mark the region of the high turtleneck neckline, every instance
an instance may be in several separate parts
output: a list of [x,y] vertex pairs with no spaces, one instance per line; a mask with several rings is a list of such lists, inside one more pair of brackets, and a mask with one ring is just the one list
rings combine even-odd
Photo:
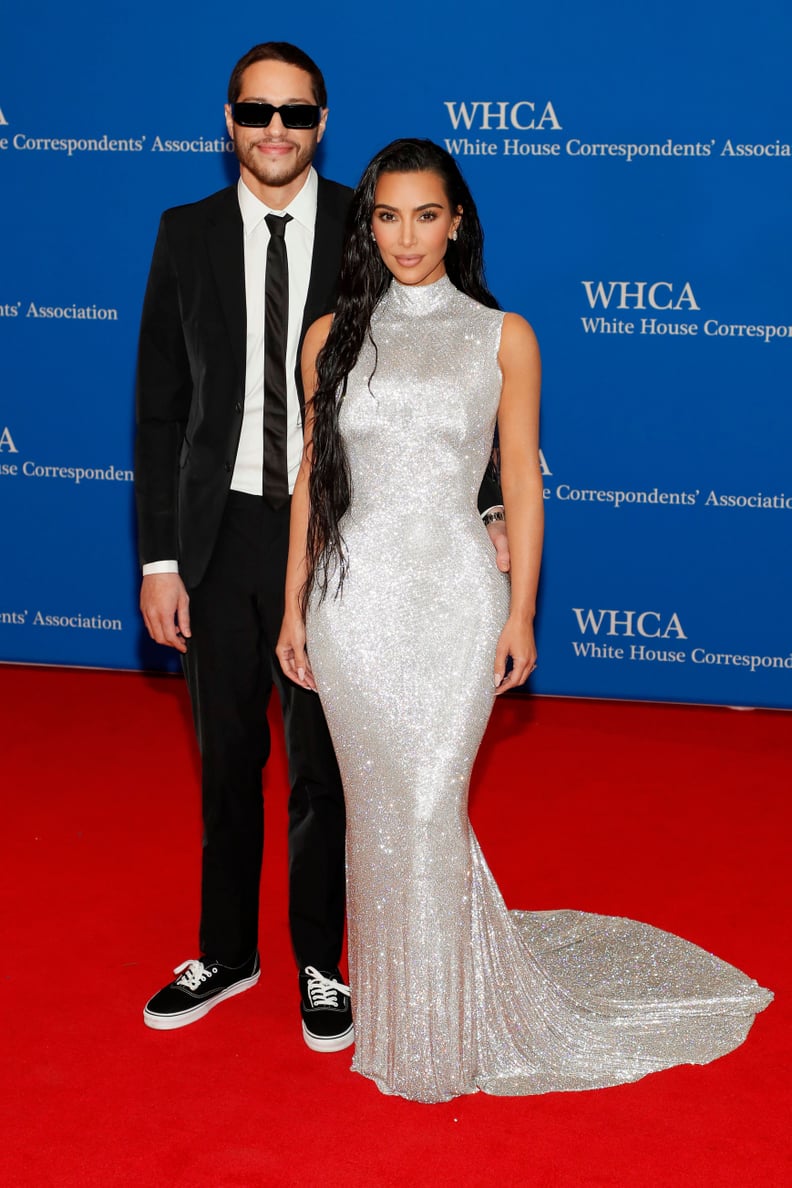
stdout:
[[391,309],[412,316],[423,316],[444,306],[452,295],[458,292],[447,274],[443,274],[438,280],[426,285],[405,285],[393,278],[385,296],[385,300]]

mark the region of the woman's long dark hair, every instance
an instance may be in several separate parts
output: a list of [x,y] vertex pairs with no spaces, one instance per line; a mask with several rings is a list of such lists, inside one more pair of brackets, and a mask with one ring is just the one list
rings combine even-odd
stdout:
[[381,150],[367,166],[356,189],[349,211],[335,316],[326,342],[317,359],[317,386],[313,399],[313,449],[310,483],[310,509],[307,542],[308,575],[303,596],[305,602],[314,586],[324,599],[334,572],[339,593],[347,571],[347,558],[340,523],[349,506],[352,492],[348,461],[339,430],[339,413],[346,391],[348,376],[358,359],[375,308],[393,280],[371,235],[376,185],[382,173],[431,172],[440,177],[452,212],[463,209],[456,240],[449,240],[445,261],[448,277],[458,289],[487,307],[498,308],[497,302],[485,285],[483,261],[483,233],[473,198],[453,157],[432,141],[424,139],[398,139]]

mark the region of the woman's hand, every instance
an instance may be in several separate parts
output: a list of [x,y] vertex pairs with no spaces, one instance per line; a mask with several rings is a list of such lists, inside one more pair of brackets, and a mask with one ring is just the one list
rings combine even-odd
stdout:
[[[536,667],[537,655],[534,637],[533,624],[531,620],[510,616],[499,638],[495,656],[494,681],[496,689],[496,696],[523,685]],[[509,656],[512,660],[512,670],[506,675],[506,663]]]
[[295,683],[306,689],[317,691],[317,688],[305,647],[306,635],[303,617],[298,611],[286,611],[276,647],[276,654],[286,676]]

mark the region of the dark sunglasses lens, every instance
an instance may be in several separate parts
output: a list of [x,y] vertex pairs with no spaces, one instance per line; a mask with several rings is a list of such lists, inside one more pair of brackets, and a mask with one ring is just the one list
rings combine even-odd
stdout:
[[231,105],[234,122],[245,127],[268,127],[275,113],[279,114],[284,127],[291,129],[311,129],[318,125],[321,115],[321,107],[312,105],[294,104],[277,107],[267,103],[255,102],[239,102]]
[[277,108],[270,104],[254,102],[240,102],[231,105],[234,122],[244,127],[268,127]]
[[318,126],[321,110],[318,106],[293,104],[283,106],[278,109],[282,122],[286,128],[295,129],[310,129]]

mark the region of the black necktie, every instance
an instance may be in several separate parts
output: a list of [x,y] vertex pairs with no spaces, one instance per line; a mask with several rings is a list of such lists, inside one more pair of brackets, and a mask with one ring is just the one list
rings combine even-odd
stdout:
[[286,348],[287,344],[289,309],[288,266],[285,239],[285,226],[292,216],[268,214],[266,220],[270,233],[266,262],[265,295],[265,327],[263,497],[274,508],[279,508],[288,501]]

